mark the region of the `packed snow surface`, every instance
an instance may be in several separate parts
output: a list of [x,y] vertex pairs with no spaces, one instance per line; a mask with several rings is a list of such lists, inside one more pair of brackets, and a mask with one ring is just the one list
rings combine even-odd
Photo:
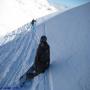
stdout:
[[[4,89],[9,88],[12,90],[20,90],[18,89],[27,90],[90,90],[90,3],[88,3],[69,10],[62,13],[60,13],[56,14],[51,17],[45,19],[41,21],[38,20],[34,27],[31,27],[31,24],[29,23],[23,26],[16,31],[18,32],[13,32],[2,39],[0,43],[0,89]],[[19,79],[30,67],[33,63],[36,51],[40,38],[43,34],[47,36],[50,47],[51,55],[50,54],[51,63],[50,68],[43,74],[41,74],[33,79],[32,81],[26,81],[26,83],[21,89],[19,86]]]

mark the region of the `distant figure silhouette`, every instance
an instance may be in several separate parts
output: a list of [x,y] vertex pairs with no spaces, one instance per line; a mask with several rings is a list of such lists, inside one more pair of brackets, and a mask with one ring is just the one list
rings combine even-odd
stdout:
[[31,22],[31,23],[33,26],[36,21],[34,18]]

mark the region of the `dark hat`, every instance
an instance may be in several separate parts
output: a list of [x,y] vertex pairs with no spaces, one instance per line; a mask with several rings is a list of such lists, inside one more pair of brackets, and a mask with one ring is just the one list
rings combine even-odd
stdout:
[[47,37],[44,35],[42,36],[41,37],[40,41],[42,42],[46,42],[47,41]]

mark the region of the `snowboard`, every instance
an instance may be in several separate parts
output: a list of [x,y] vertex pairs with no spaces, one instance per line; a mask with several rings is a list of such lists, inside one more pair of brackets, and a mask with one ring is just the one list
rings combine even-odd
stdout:
[[48,68],[48,67],[44,69],[41,69],[37,72],[34,64],[32,67],[31,65],[31,67],[26,73],[21,76],[19,80],[20,82],[20,86],[22,87],[25,83],[25,82],[30,80],[30,81],[35,77],[40,74],[45,72]]
[[31,80],[36,76],[38,75],[38,74],[35,69],[33,65],[26,73],[21,76],[19,80],[21,88],[25,83],[26,81]]

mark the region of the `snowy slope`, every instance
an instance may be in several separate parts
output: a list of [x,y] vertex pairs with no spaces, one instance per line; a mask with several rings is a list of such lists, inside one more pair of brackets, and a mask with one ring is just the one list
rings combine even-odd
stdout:
[[1,89],[3,87],[4,89],[8,87],[12,87],[12,89],[13,90],[13,89],[18,90],[15,88],[13,88],[17,83],[17,86],[19,82],[18,81],[21,75],[27,71],[28,69],[32,64],[34,60],[35,54],[39,39],[42,34],[46,34],[48,38],[48,43],[50,44],[51,56],[51,65],[50,69],[45,72],[45,74],[42,74],[37,77],[32,81],[27,82],[26,86],[22,87],[24,88],[19,88],[17,89],[28,90],[89,90],[90,88],[90,54],[89,56],[90,50],[89,48],[90,44],[90,18],[90,3],[87,3],[87,4],[77,7],[62,13],[53,15],[54,16],[41,22],[39,21],[37,21],[36,27],[33,29],[34,31],[31,30],[30,23],[26,25],[29,27],[22,27],[23,32],[20,32],[20,34],[16,34],[13,39],[9,41],[7,39],[6,43],[2,42],[0,48],[0,85]]
[[61,14],[54,17],[46,22],[46,30],[48,38],[51,48],[51,55],[52,65],[51,69],[52,77],[52,90],[89,90],[90,88],[90,53],[90,47],[89,49],[90,43],[90,16],[90,3],[88,3],[88,4],[80,6],[81,7],[74,8]]
[[10,32],[27,23],[28,22],[30,22],[33,18],[38,19],[36,18],[42,17],[49,14],[57,11],[57,9],[50,5],[49,4],[47,0],[0,0],[0,30],[1,34],[0,32],[0,37],[3,36],[9,32]]

